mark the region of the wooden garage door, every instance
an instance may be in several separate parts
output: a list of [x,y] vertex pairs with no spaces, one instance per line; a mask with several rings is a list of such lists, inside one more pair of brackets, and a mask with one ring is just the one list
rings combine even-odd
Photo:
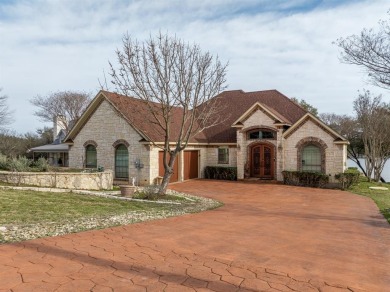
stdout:
[[[170,179],[170,183],[179,181],[178,180],[178,172],[179,174],[178,167],[178,159],[179,161],[178,155],[175,160],[173,171],[174,171]],[[163,177],[165,170],[164,171],[163,158],[163,151],[160,151],[159,154],[159,176]]]
[[196,150],[192,151],[184,151],[184,180],[198,178],[198,152],[199,151]]

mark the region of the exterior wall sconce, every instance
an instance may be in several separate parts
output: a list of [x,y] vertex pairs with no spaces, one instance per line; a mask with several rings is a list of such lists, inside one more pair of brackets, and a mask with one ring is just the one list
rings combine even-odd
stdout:
[[141,163],[140,159],[136,159],[134,163],[135,164],[135,168],[139,170],[143,168],[144,166],[145,165]]

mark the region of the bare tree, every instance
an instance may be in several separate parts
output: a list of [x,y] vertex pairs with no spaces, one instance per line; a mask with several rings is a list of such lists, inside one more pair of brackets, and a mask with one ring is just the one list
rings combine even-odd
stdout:
[[7,103],[8,97],[5,95],[1,95],[2,88],[0,88],[0,128],[8,125],[12,123],[13,119],[12,118],[12,112],[9,108],[8,104]]
[[371,97],[370,91],[364,91],[354,102],[354,109],[356,113],[358,123],[362,133],[362,138],[364,146],[367,177],[370,180],[373,174],[375,181],[379,181],[385,164],[390,157],[390,128],[387,126],[390,125],[390,105],[381,101],[381,96]]
[[172,37],[160,33],[156,38],[151,37],[144,42],[139,43],[136,39],[131,38],[128,34],[123,37],[123,49],[115,51],[120,68],[116,69],[110,62],[110,75],[116,90],[127,96],[133,96],[143,101],[150,114],[144,118],[153,124],[163,135],[164,140],[162,145],[152,141],[153,145],[163,150],[163,161],[165,173],[159,191],[159,195],[165,194],[168,183],[173,171],[174,162],[178,154],[185,149],[190,139],[207,128],[214,126],[224,121],[227,114],[223,115],[223,107],[218,98],[212,98],[225,89],[226,64],[222,64],[218,58],[212,56],[209,52],[203,53],[198,45],[190,45],[176,37]]
[[39,109],[33,113],[44,122],[52,122],[55,117],[63,117],[58,121],[67,133],[70,129],[70,128],[80,117],[86,108],[89,104],[91,100],[90,94],[84,92],[68,91],[58,91],[60,92],[52,93],[46,96],[36,96],[30,100],[31,103]]
[[373,84],[390,90],[390,21],[379,21],[379,28],[376,32],[372,29],[364,29],[360,34],[338,39],[335,43],[343,50],[340,57],[341,61],[350,64],[358,65],[366,70]]
[[339,115],[332,113],[323,113],[319,115],[320,119],[324,122],[330,127],[339,133],[348,140],[350,144],[348,146],[347,150],[347,154],[348,158],[355,162],[362,172],[367,176],[365,169],[361,163],[359,159],[364,156],[364,144],[362,138],[362,132],[357,121],[355,117],[344,115]]

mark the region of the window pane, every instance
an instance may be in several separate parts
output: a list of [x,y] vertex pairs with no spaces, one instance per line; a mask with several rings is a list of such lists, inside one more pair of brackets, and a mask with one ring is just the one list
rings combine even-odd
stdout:
[[115,177],[118,178],[127,178],[129,177],[128,172],[129,161],[128,154],[128,150],[126,146],[122,144],[116,148],[115,155]]
[[270,131],[255,130],[257,131],[250,132],[249,135],[249,139],[273,139],[274,137],[274,132]]
[[310,171],[321,172],[321,152],[319,148],[315,146],[311,145],[310,146],[306,146],[303,150],[302,155],[302,170],[305,171]]
[[218,148],[218,163],[221,164],[228,164],[229,162],[229,149],[227,148]]
[[254,132],[251,132],[249,135],[249,139],[259,139],[260,135],[260,132],[258,131]]
[[96,147],[92,145],[88,145],[86,148],[86,167],[89,168],[96,168],[97,166],[97,154]]
[[261,132],[262,134],[262,138],[265,139],[270,139],[274,138],[273,132],[267,131],[263,131]]

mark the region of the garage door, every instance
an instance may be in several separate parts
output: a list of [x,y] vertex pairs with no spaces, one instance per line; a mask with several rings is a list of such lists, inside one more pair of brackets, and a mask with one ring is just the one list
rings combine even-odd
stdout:
[[198,178],[198,168],[199,170],[198,163],[198,152],[199,151],[196,150],[192,151],[184,151],[184,180]]
[[[179,174],[178,167],[178,155],[175,160],[174,166],[173,169],[173,173],[170,179],[170,183],[179,181],[178,180],[178,172]],[[165,170],[164,171],[163,159],[163,151],[160,151],[159,154],[159,176],[163,177]]]

